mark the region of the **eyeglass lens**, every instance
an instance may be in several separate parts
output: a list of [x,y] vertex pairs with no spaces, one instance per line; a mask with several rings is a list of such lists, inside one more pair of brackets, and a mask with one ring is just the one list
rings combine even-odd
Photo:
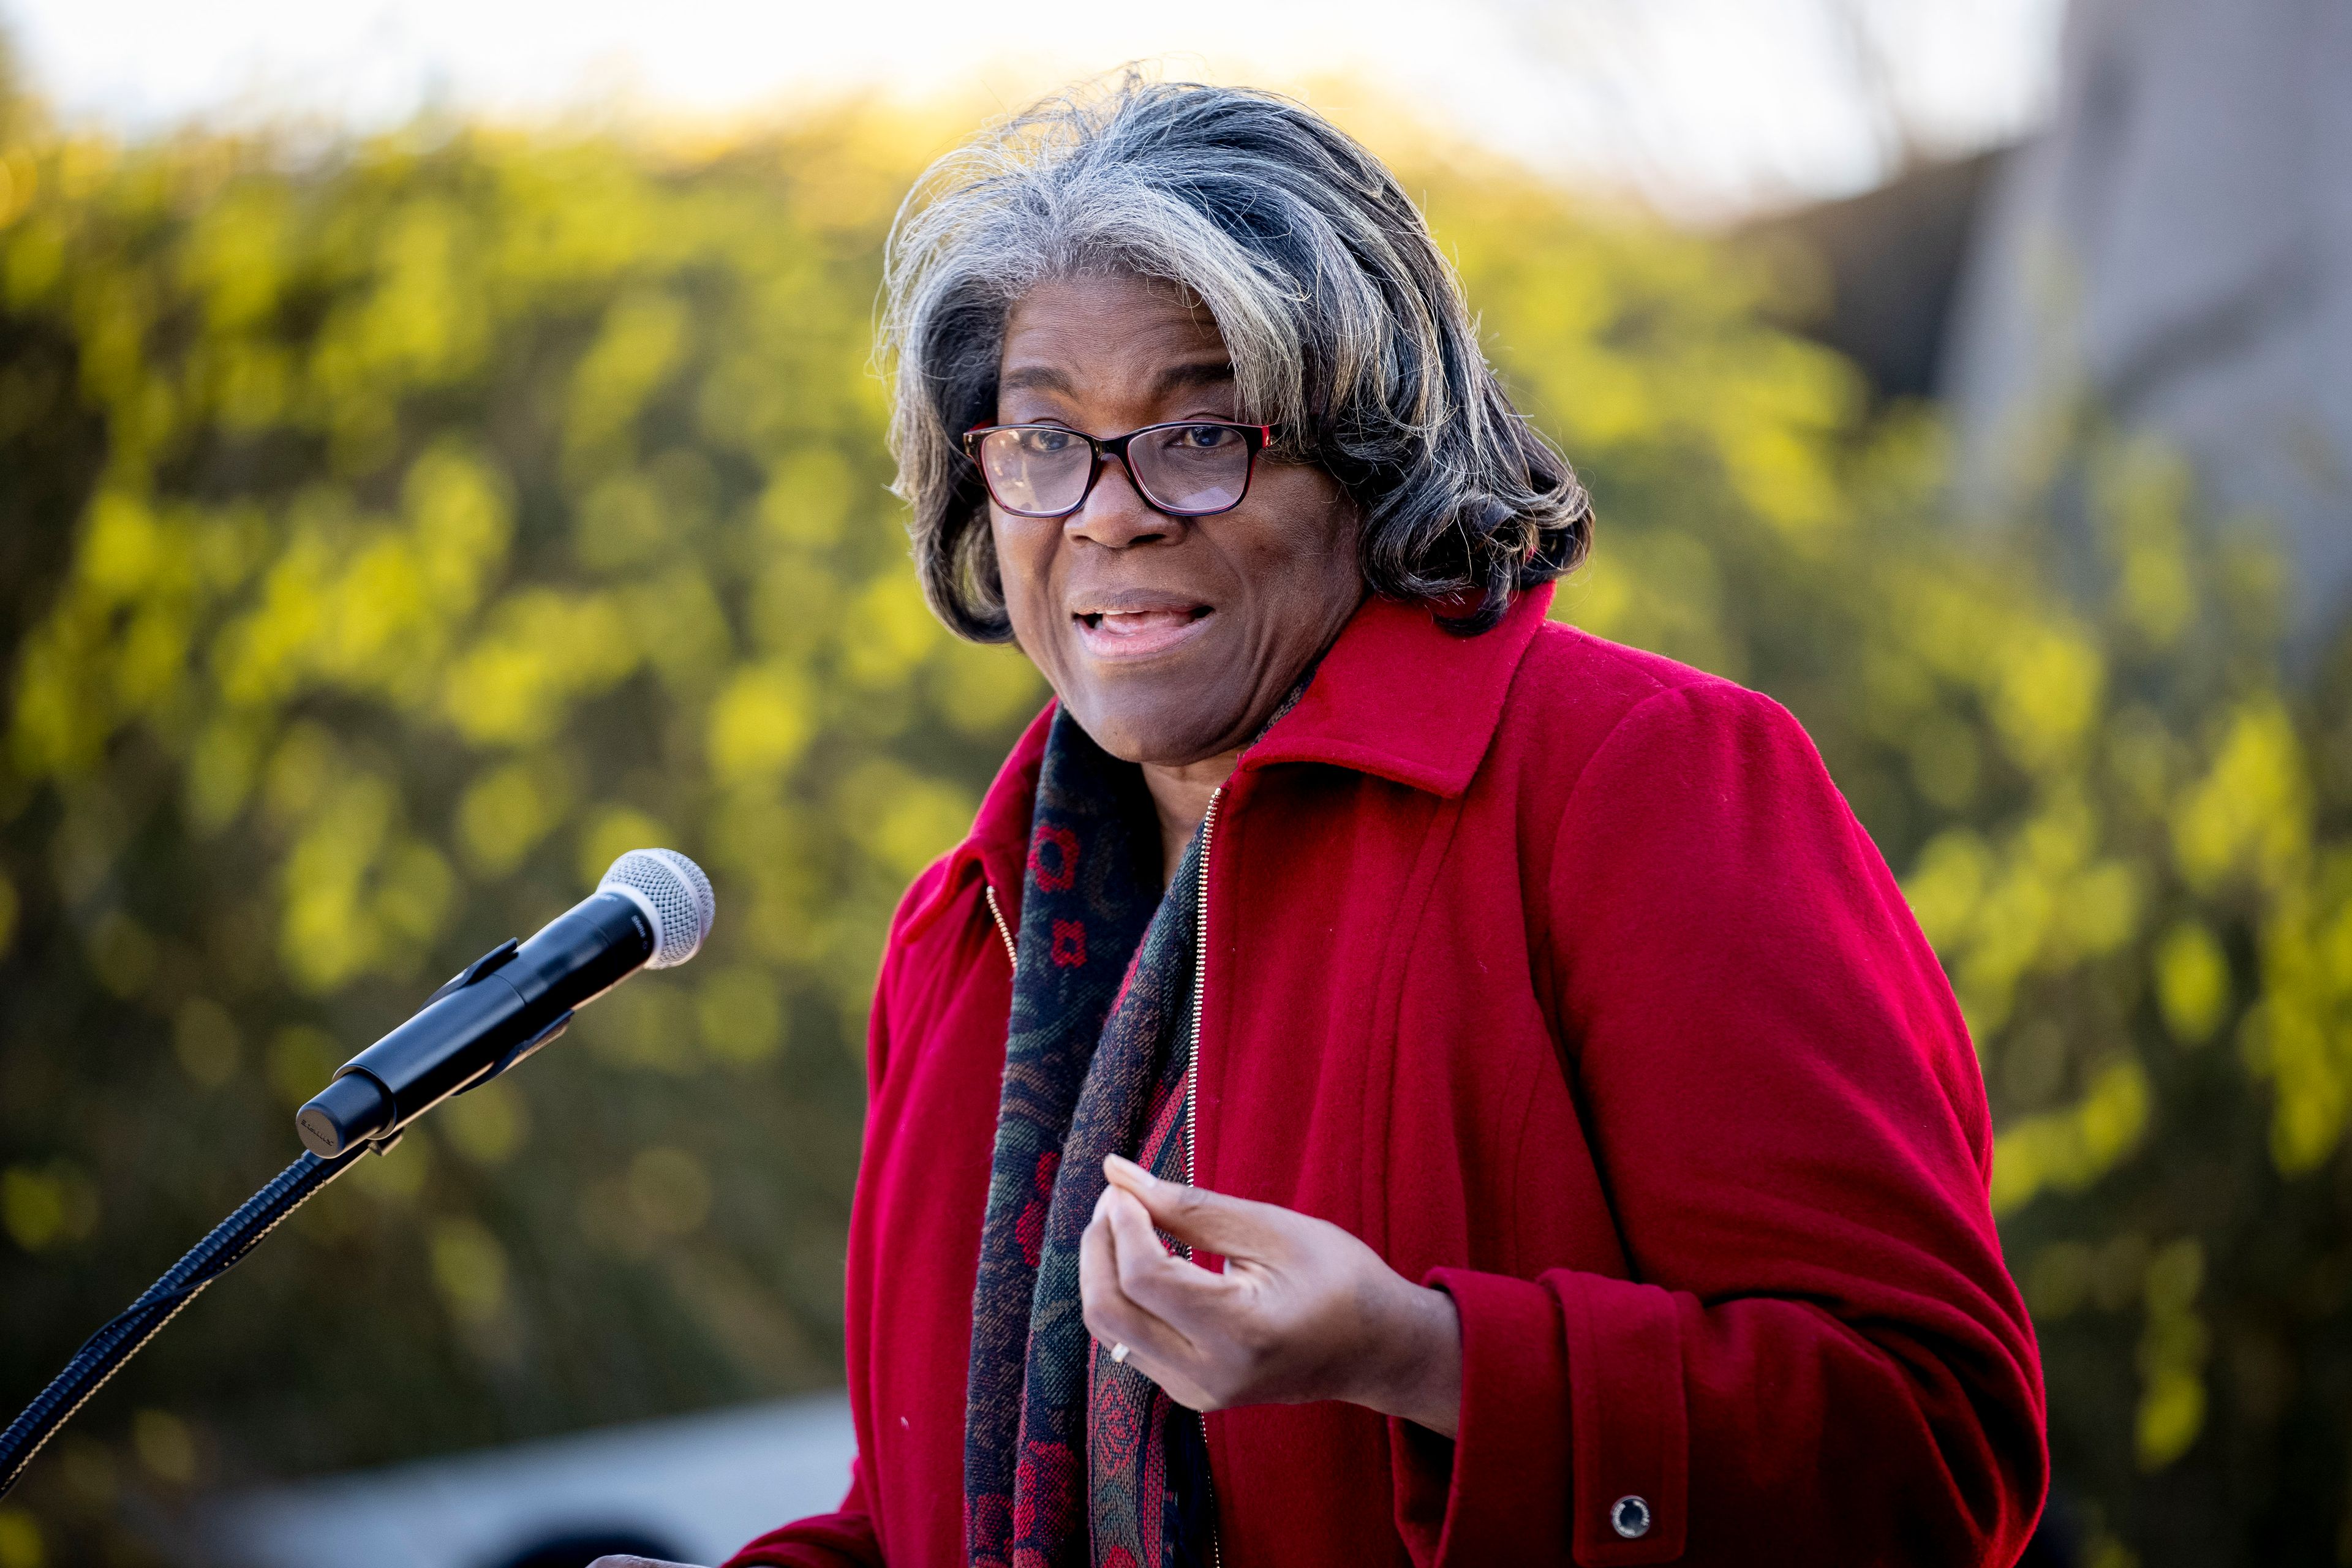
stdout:
[[[1235,506],[1246,489],[1251,466],[1251,446],[1241,429],[1212,423],[1152,427],[1138,434],[1126,448],[1129,472],[1151,505],[1174,512],[1213,512]],[[1086,493],[1095,463],[1093,446],[1076,433],[1051,426],[1022,426],[994,430],[981,439],[981,464],[992,496],[1009,511],[1056,516],[1075,509]]]

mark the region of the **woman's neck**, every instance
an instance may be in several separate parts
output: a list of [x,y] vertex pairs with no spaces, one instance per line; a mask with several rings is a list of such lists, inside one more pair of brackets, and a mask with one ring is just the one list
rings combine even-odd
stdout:
[[1163,885],[1172,879],[1215,794],[1234,773],[1241,751],[1236,750],[1181,766],[1143,763],[1141,769],[1155,808],[1163,852]]

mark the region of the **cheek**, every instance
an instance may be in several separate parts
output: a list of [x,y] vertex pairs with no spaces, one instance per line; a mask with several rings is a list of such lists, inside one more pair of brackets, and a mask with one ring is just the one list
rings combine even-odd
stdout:
[[1040,592],[1039,579],[1045,567],[1033,539],[1026,537],[1017,523],[1011,523],[991,508],[989,524],[1001,586],[1009,609],[1034,600]]
[[1045,664],[1045,640],[1053,628],[1045,607],[1053,598],[1051,578],[1055,558],[1053,542],[1057,533],[1018,521],[1002,519],[992,507],[990,525],[1002,591],[1016,640],[1035,663]]
[[1242,552],[1244,569],[1274,597],[1308,615],[1327,602],[1352,605],[1360,591],[1355,508],[1326,476],[1293,470],[1280,476],[1283,482],[1268,488],[1267,505]]

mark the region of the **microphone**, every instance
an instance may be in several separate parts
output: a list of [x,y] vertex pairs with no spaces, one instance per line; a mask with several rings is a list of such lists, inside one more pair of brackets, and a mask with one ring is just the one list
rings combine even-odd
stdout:
[[710,931],[716,901],[705,873],[682,853],[659,848],[631,850],[614,862],[593,893],[521,943],[509,939],[477,960],[435,992],[419,1012],[344,1065],[327,1088],[300,1108],[295,1120],[302,1143],[320,1159],[333,1159],[364,1142],[383,1152],[414,1119],[448,1097],[488,1082],[564,1032],[574,1013],[640,968],[673,968],[695,955]]

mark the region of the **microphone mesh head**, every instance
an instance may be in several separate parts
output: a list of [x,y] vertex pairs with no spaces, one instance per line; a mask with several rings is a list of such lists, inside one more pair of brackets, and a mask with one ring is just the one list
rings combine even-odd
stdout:
[[598,884],[598,890],[619,889],[634,892],[652,912],[656,949],[646,966],[654,969],[671,968],[692,958],[707,937],[715,918],[715,896],[708,878],[693,861],[677,851],[662,848],[631,850],[615,860]]

